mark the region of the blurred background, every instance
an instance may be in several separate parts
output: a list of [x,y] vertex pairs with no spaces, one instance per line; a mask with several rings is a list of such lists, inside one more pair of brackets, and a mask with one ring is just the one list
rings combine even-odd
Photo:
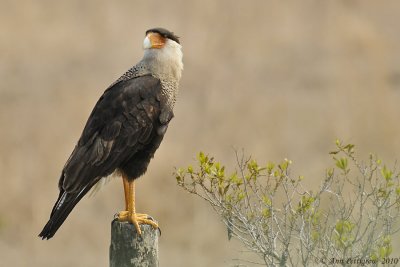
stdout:
[[43,226],[58,195],[57,182],[62,168],[79,137],[90,112],[99,97],[110,84],[142,57],[142,43],[146,29],[159,26],[170,29],[180,36],[184,51],[184,71],[174,118],[162,144],[144,177],[137,184],[137,210],[153,215],[159,222],[163,233],[160,239],[160,266],[233,266],[236,262],[230,259],[246,256],[236,242],[227,240],[226,229],[209,206],[178,188],[172,174],[175,167],[181,167],[194,163],[196,153],[201,150],[211,154],[231,168],[235,166],[234,148],[241,149],[261,162],[278,161],[286,157],[293,161],[292,174],[304,176],[316,186],[324,176],[324,169],[334,165],[328,153],[333,148],[336,137],[355,144],[361,159],[367,159],[368,152],[375,152],[390,165],[400,158],[400,35],[399,18],[400,2],[388,0],[383,4],[377,1],[356,0],[336,1],[232,1],[228,0],[120,1],[90,0],[51,1],[1,0],[0,21],[0,266],[108,266],[108,250],[110,238],[110,223],[114,214],[123,208],[123,193],[121,179],[114,180],[94,197],[82,200],[53,239],[43,242],[37,236]]

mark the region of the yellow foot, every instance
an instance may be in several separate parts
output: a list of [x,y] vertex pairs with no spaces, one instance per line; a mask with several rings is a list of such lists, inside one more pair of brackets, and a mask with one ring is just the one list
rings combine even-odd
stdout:
[[130,223],[132,223],[135,227],[139,235],[141,235],[141,230],[139,226],[141,224],[146,224],[151,225],[155,229],[159,228],[157,224],[152,219],[149,215],[145,214],[137,213],[132,213],[128,211],[122,211],[118,213],[118,221],[122,222],[127,221]]

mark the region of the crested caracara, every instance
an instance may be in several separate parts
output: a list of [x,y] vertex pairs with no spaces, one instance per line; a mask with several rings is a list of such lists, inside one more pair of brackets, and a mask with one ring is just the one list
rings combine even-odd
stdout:
[[144,55],[142,60],[130,69],[111,85],[101,96],[90,115],[79,140],[63,169],[58,184],[60,193],[51,213],[50,218],[39,235],[43,239],[49,239],[54,235],[72,210],[85,194],[103,178],[115,172],[119,173],[122,177],[124,188],[126,209],[118,213],[118,220],[127,221],[135,225],[137,232],[141,234],[139,224],[151,224],[155,229],[159,226],[145,214],[136,213],[135,206],[135,180],[146,172],[148,166],[163,138],[169,123],[173,116],[173,110],[178,90],[178,86],[183,68],[181,47],[178,37],[168,30],[161,28],[155,28],[147,31],[143,44],[144,50]]

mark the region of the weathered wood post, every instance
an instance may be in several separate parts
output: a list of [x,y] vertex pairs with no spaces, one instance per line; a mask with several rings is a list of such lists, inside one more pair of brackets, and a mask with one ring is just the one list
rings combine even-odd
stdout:
[[135,228],[132,224],[125,222],[120,222],[114,219],[111,224],[111,233],[110,256],[110,267],[159,267],[158,254],[158,236],[159,230],[154,228],[150,225],[140,225],[142,236],[138,235]]

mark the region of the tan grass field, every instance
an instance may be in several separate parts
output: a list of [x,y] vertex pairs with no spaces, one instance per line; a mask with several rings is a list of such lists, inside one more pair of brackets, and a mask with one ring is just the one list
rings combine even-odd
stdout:
[[179,189],[172,174],[175,166],[186,166],[194,161],[196,153],[202,149],[233,168],[235,160],[233,148],[244,148],[246,153],[264,162],[290,158],[293,162],[293,175],[304,175],[311,185],[318,185],[325,169],[333,164],[328,154],[337,137],[357,145],[361,159],[366,159],[369,152],[375,152],[391,166],[400,155],[400,2],[394,0],[382,1],[347,0],[337,1],[217,1],[213,0],[175,1],[55,1],[1,0],[0,14],[0,266],[108,266],[108,249],[110,237],[110,223],[115,213],[123,208],[122,181],[116,179],[94,197],[82,200],[53,239],[43,242],[37,236],[47,219],[58,193],[57,182],[62,168],[80,135],[91,109],[107,86],[142,57],[142,43],[146,29],[157,26],[166,27],[180,36],[184,51],[185,68],[175,115],[164,140],[146,174],[137,184],[138,211],[151,213],[159,222],[163,233],[160,239],[160,267],[234,266],[232,259],[247,256],[235,242],[228,242],[225,228],[209,206]]

